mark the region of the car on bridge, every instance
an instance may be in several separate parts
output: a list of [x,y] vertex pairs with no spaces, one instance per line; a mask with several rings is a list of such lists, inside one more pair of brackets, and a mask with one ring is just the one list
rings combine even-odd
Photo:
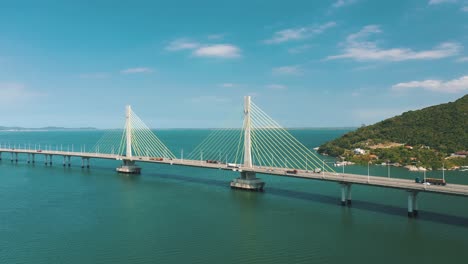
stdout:
[[240,165],[239,164],[231,163],[227,163],[227,167],[230,168],[240,168]]

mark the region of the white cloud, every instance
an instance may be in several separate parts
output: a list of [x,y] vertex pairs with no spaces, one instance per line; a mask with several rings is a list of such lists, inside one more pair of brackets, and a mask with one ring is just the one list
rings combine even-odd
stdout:
[[302,53],[306,51],[312,47],[311,45],[306,44],[299,46],[290,48],[289,47],[288,52],[292,54],[297,54]]
[[375,69],[379,66],[377,65],[363,65],[365,66],[360,66],[352,68],[353,71],[363,71]]
[[224,83],[219,85],[222,87],[227,88],[231,88],[237,86],[236,84],[232,83]]
[[358,0],[337,0],[332,6],[336,8],[343,7],[354,3]]
[[236,58],[241,56],[240,54],[241,50],[237,47],[233,45],[229,44],[215,44],[213,45],[208,45],[200,47],[193,51],[193,55],[197,57],[204,57],[225,58]]
[[277,67],[272,69],[272,73],[278,75],[298,75],[302,74],[302,70],[300,66],[294,65],[290,65],[292,66],[287,66]]
[[30,99],[46,95],[41,93],[35,92],[29,90],[21,83],[11,82],[6,83],[0,83],[0,98],[2,98],[2,104],[0,104],[0,107],[8,105],[14,105],[21,101],[23,102]]
[[434,5],[446,3],[454,3],[458,1],[456,0],[430,0],[428,4],[430,5]]
[[[186,38],[182,38],[172,41],[166,48],[166,50],[173,51],[192,50],[192,55],[196,57],[204,57],[227,58],[236,58],[241,56],[241,49],[236,46],[232,44],[204,44],[192,41]],[[208,35],[208,39],[214,40],[223,38],[224,35],[220,34]]]
[[201,45],[198,43],[185,38],[180,38],[182,39],[177,39],[171,42],[170,42],[168,46],[166,46],[166,50],[173,51],[185,50],[190,49],[194,49],[199,47]]
[[467,6],[463,6],[461,9],[461,11],[466,12],[468,12],[468,4]]
[[367,25],[357,33],[349,35],[346,40],[342,45],[344,46],[342,54],[327,57],[326,60],[345,59],[352,59],[360,61],[394,61],[417,60],[439,59],[457,55],[461,51],[462,47],[460,44],[453,42],[448,42],[442,43],[430,50],[415,51],[408,48],[397,48],[383,49],[377,46],[378,43],[366,40],[373,34],[381,33],[380,27],[376,25]]
[[448,81],[434,80],[414,81],[403,83],[399,83],[391,87],[395,90],[422,89],[437,92],[453,93],[466,92],[468,91],[468,75],[456,79]]
[[456,62],[460,62],[460,63],[464,62],[468,62],[468,56],[464,57],[461,57],[456,60]]
[[328,23],[306,27],[290,28],[275,32],[272,38],[265,40],[264,43],[269,44],[274,44],[281,43],[294,40],[298,40],[305,39],[324,32],[326,30],[335,26],[336,26],[336,22],[328,22]]
[[218,85],[220,86],[218,87],[229,88],[234,88],[245,87],[247,86],[243,84],[233,83],[222,83]]
[[265,86],[267,89],[278,90],[283,90],[287,89],[287,86],[280,84],[269,84]]
[[0,83],[0,95],[2,98],[7,97],[16,96],[24,93],[25,89],[24,90],[24,85],[20,83],[12,83],[8,82],[10,83]]
[[144,73],[152,73],[153,71],[153,69],[145,67],[138,67],[136,68],[130,68],[122,70],[121,71],[122,74],[127,74]]

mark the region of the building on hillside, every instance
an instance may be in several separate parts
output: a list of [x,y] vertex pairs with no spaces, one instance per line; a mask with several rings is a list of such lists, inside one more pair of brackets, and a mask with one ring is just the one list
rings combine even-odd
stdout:
[[354,150],[354,154],[358,155],[362,155],[366,153],[366,151],[360,148],[355,148]]
[[457,152],[453,153],[449,156],[451,157],[456,158],[466,158],[468,155],[468,151],[459,151]]

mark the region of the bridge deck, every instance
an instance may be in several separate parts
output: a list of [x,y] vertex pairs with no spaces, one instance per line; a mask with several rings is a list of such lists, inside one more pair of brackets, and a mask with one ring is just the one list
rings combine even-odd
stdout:
[[[287,177],[291,177],[317,180],[366,185],[389,188],[401,189],[411,191],[418,191],[460,196],[468,196],[468,185],[452,184],[448,183],[446,186],[426,185],[420,183],[416,183],[412,180],[394,178],[390,178],[374,176],[368,176],[345,173],[315,173],[311,171],[297,170],[296,174],[285,173],[292,168],[284,168],[256,166],[252,168],[233,168],[229,167],[225,164],[221,163],[216,164],[198,160],[173,159],[153,160],[148,157],[133,156],[131,160],[141,162],[165,164],[206,168],[227,170],[246,171],[251,171],[259,173]],[[0,148],[0,153],[17,153],[42,155],[65,156],[88,158],[93,158],[119,160],[127,159],[125,156],[109,154],[82,152],[54,151],[48,151],[44,150],[40,151],[35,150],[15,149],[10,149]]]

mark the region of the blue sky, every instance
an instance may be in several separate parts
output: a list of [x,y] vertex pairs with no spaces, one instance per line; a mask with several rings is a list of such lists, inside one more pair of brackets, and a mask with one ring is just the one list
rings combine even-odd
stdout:
[[233,125],[241,110],[244,95],[252,95],[254,102],[282,125],[288,127],[339,127],[369,124],[406,111],[455,100],[468,92],[468,0],[373,1],[369,0],[275,1],[241,0],[231,1],[26,1],[0,1],[0,106],[1,114],[0,125],[34,127],[53,125],[70,127],[91,126],[102,128],[121,127],[125,104],[131,104],[136,113],[151,127],[160,128],[187,127],[216,127],[225,124]]

